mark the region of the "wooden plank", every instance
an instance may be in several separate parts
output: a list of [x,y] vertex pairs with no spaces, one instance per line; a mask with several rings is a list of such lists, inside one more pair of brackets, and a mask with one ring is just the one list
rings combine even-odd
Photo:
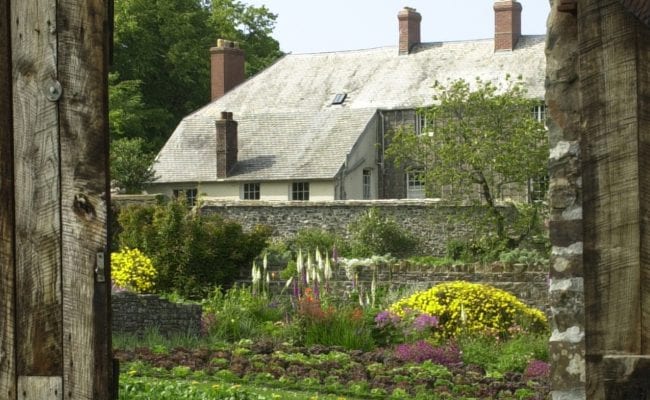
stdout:
[[639,169],[642,174],[640,188],[640,217],[643,222],[641,242],[641,297],[642,309],[641,315],[642,319],[641,328],[641,354],[650,355],[650,27],[643,27],[638,28],[637,52],[639,56],[638,65],[639,70],[638,77],[638,109],[640,165]]
[[[625,378],[631,365],[630,356],[647,354],[648,344],[648,294],[650,282],[648,268],[650,241],[648,200],[650,179],[650,135],[643,120],[648,108],[647,57],[649,36],[642,31],[646,28],[616,0],[583,0],[578,7],[580,50],[579,56],[582,106],[581,120],[583,127],[582,146],[585,286],[587,370],[587,398],[601,399],[638,398],[635,394],[647,393],[648,386],[639,385],[639,380]],[[647,380],[647,362],[643,361],[635,371]]]
[[0,397],[15,399],[16,395],[15,364],[14,310],[14,200],[13,175],[13,149],[12,102],[11,51],[10,31],[9,0],[0,0],[0,61],[0,95]]
[[637,62],[634,30],[630,28],[630,16],[624,14],[622,5],[614,0],[596,0],[579,7],[580,32],[581,38],[580,70],[583,105],[583,179],[585,285],[586,327],[588,331],[586,342],[588,355],[601,355],[608,351],[635,354],[640,350],[640,289],[639,285],[640,263],[639,172],[638,131],[636,101]]
[[62,311],[60,258],[60,196],[57,104],[47,99],[49,90],[56,78],[56,59],[55,0],[11,0],[14,133],[16,246],[16,296],[17,368],[17,375],[34,375],[49,376],[62,375]]
[[[60,102],[62,233],[64,340],[64,385],[67,398],[80,399],[112,399],[112,357],[110,325],[110,279],[107,268],[103,274],[94,275],[99,254],[104,256],[107,248],[107,214],[110,192],[108,184],[107,64],[108,48],[108,9],[106,0],[58,0],[57,26],[59,43],[58,61],[60,81],[64,89],[64,95]],[[102,265],[107,267],[108,256]]]
[[21,376],[20,376],[18,378],[18,392],[20,400],[63,400],[62,377]]

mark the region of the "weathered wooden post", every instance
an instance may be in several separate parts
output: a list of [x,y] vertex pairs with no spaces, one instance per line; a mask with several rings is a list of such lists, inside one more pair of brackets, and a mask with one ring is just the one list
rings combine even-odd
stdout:
[[551,267],[551,304],[553,311],[553,334],[551,338],[551,353],[553,360],[553,397],[559,399],[650,399],[650,0],[554,0],[547,43],[548,75],[547,102],[549,106],[551,155],[551,240],[554,246]]
[[107,75],[110,0],[0,0],[0,341],[0,399],[111,399],[115,393],[112,377],[110,326],[110,279],[107,251],[107,212],[110,191],[108,186]]

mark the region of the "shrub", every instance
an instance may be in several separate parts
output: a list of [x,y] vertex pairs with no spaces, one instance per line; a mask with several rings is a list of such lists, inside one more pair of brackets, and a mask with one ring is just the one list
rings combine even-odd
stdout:
[[548,377],[550,374],[550,365],[546,362],[539,360],[531,360],[527,365],[524,372],[524,376],[529,379],[536,379]]
[[460,281],[442,283],[424,291],[418,292],[391,305],[388,309],[402,316],[409,310],[430,314],[438,317],[440,334],[444,337],[455,337],[465,334],[481,334],[488,333],[505,337],[509,335],[509,331],[514,327],[519,327],[525,331],[538,332],[545,329],[547,323],[545,315],[539,310],[527,306],[510,293],[490,286]]
[[502,252],[499,257],[499,260],[507,264],[513,264],[517,263],[524,264],[528,266],[545,264],[548,261],[541,253],[536,250],[532,249],[526,249],[519,248],[504,252]]
[[463,356],[463,361],[467,364],[472,364],[479,365],[490,374],[504,374],[508,372],[524,372],[533,360],[548,360],[548,337],[545,335],[518,335],[510,339],[504,341],[494,337],[484,336],[465,337],[458,340],[461,347]]
[[344,255],[347,251],[347,245],[345,241],[340,235],[320,228],[305,228],[299,230],[294,236],[287,240],[288,247],[292,250],[294,258],[298,254],[298,250],[302,250],[303,253],[315,252],[317,249],[323,253],[332,254],[334,248],[336,248],[339,255]]
[[112,278],[114,284],[118,287],[130,290],[139,293],[145,293],[152,290],[157,273],[153,265],[152,261],[139,250],[134,249],[125,248],[117,252],[111,254]]
[[382,216],[377,209],[373,208],[366,213],[351,223],[348,228],[350,234],[351,256],[356,257],[370,257],[374,255],[381,255],[390,254],[397,257],[406,257],[416,253],[419,245],[418,239],[411,235],[392,219]]
[[212,288],[219,285],[230,286],[235,279],[239,277],[240,271],[247,271],[253,260],[266,245],[270,232],[270,228],[260,226],[245,234],[238,223],[225,220],[218,215],[200,216],[189,212],[184,201],[173,201],[152,206],[130,206],[121,210],[118,218],[122,229],[118,238],[121,247],[138,248],[151,258],[158,272],[155,283],[156,290],[164,292],[177,291],[183,296],[195,298],[204,296]]
[[203,314],[202,331],[215,339],[233,342],[243,339],[252,339],[262,337],[269,333],[266,322],[277,322],[282,320],[285,315],[286,308],[276,300],[269,300],[266,296],[253,296],[248,288],[234,287],[224,292],[219,288],[215,288],[203,302]]

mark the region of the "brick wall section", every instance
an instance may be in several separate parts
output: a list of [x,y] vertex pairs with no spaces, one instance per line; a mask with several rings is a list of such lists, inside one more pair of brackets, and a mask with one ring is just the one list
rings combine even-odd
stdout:
[[521,4],[515,1],[498,1],[494,3],[495,19],[495,51],[506,50],[510,51],[514,49],[521,35],[521,16],[522,8]]
[[157,328],[163,335],[200,335],[202,313],[200,305],[190,304],[175,304],[163,299],[156,295],[141,295],[125,292],[120,292],[112,294],[113,333],[142,334],[146,332],[148,328]]
[[466,224],[450,221],[451,217],[467,208],[446,205],[440,201],[430,200],[384,200],[362,201],[304,202],[280,202],[246,201],[228,202],[206,199],[200,211],[207,215],[216,213],[227,219],[238,221],[247,230],[259,224],[269,225],[274,229],[273,236],[279,238],[286,238],[305,228],[320,228],[348,236],[347,227],[350,222],[358,218],[374,206],[381,214],[394,219],[403,227],[421,239],[423,254],[444,255],[447,243],[450,239],[467,237],[473,230]]
[[402,55],[409,54],[413,46],[420,44],[421,39],[420,32],[421,15],[413,8],[406,7],[398,13],[399,29],[399,54]]
[[549,118],[548,122],[550,153],[549,169],[550,177],[549,201],[550,205],[550,235],[552,246],[549,299],[551,312],[551,326],[550,353],[552,361],[552,399],[572,400],[586,398],[585,351],[585,322],[583,256],[583,228],[581,162],[580,157],[580,101],[577,59],[578,40],[576,16],[570,12],[558,12],[557,7],[561,1],[553,0],[551,8],[551,14],[549,18],[546,53],[547,57],[546,101]]
[[245,81],[245,55],[243,50],[239,48],[238,43],[226,40],[219,39],[217,46],[210,49],[211,57],[211,100],[213,101],[221,97],[230,90],[241,83]]

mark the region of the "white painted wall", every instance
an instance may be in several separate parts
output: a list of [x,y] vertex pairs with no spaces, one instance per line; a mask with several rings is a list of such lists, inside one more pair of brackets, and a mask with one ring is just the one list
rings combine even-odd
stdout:
[[378,119],[376,115],[368,125],[351,151],[348,156],[347,168],[343,172],[343,186],[345,193],[345,199],[354,200],[359,200],[363,199],[363,169],[370,169],[371,173],[371,195],[370,199],[376,199],[378,194],[378,174],[379,170],[376,161],[376,157],[377,149],[376,145],[377,139],[377,127]]
[[[166,195],[171,198],[175,189],[185,189],[198,188],[198,195],[214,199],[235,201],[241,199],[241,187],[245,182],[234,182],[224,181],[220,182],[180,183],[150,184],[146,192]],[[260,182],[260,194],[261,200],[270,201],[286,201],[290,199],[291,187],[292,181],[282,181],[278,182]],[[334,180],[329,181],[310,181],[310,201],[329,201],[334,200],[335,187]]]

